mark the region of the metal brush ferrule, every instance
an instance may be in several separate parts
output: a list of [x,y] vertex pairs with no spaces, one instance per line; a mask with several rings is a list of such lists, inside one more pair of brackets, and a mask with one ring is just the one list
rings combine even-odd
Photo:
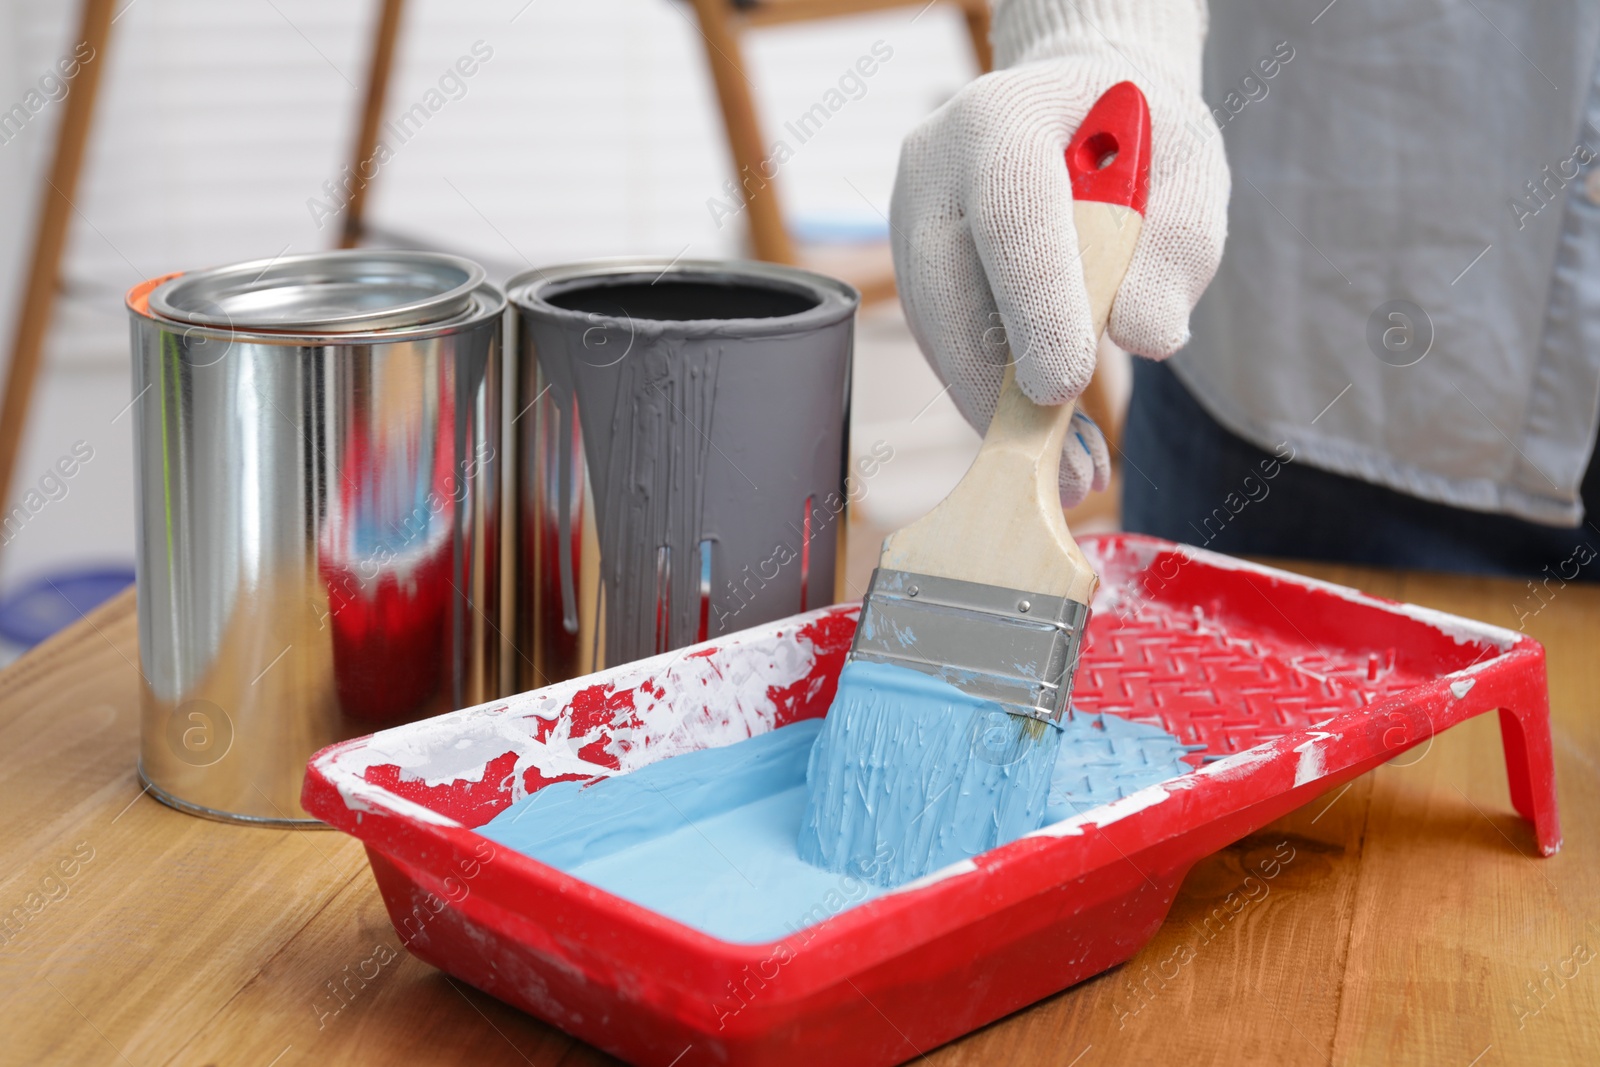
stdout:
[[880,568],[873,572],[849,658],[900,666],[942,679],[970,695],[995,702],[1011,713],[1058,725],[1068,709],[1074,675],[1089,614],[1089,606],[1069,599],[977,583]]

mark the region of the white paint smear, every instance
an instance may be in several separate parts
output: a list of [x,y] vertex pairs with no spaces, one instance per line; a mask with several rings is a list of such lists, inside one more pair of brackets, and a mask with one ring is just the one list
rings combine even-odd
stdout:
[[1294,785],[1298,787],[1323,777],[1325,773],[1323,751],[1319,746],[1320,742],[1339,737],[1338,736],[1313,729],[1311,736],[1293,749],[1298,755]]
[[1080,836],[1085,826],[1104,827],[1161,803],[1169,797],[1168,785],[1165,783],[1140,790],[1125,797],[1062,821],[1046,826],[1023,837],[1051,837]]
[[[448,825],[458,824],[364,780],[369,768],[388,765],[399,767],[401,779],[433,786],[482,781],[490,763],[509,752],[517,756],[508,781],[513,802],[526,796],[525,773],[532,768],[545,778],[620,774],[687,751],[732,744],[774,727],[778,708],[768,693],[789,687],[811,675],[817,653],[811,641],[796,638],[795,631],[841,608],[831,606],[719,641],[717,656],[689,655],[704,645],[631,663],[590,676],[379,732],[363,742],[340,747],[318,762],[351,810],[369,812],[384,808],[397,811],[404,805],[418,820]],[[626,725],[578,728],[571,704],[578,693],[599,686],[611,691],[634,689],[632,708],[620,711]],[[583,759],[578,752],[610,735],[606,751],[619,761],[616,769]],[[649,681],[651,692],[637,688]]]

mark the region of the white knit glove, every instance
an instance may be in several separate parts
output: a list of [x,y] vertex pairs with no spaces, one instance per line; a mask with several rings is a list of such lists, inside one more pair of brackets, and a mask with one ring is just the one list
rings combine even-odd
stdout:
[[[1160,360],[1187,343],[1189,314],[1218,267],[1225,235],[1230,178],[1219,132],[1200,94],[1200,63],[1207,18],[1203,0],[1001,0],[992,23],[997,70],[972,82],[913,131],[903,144],[891,207],[892,244],[899,291],[911,330],[967,420],[982,433],[992,417],[1006,361],[1015,358],[1020,389],[1038,404],[1059,404],[1080,396],[1094,369],[1096,352],[1076,238],[1064,148],[1096,99],[1115,82],[1131,80],[1146,94],[1152,115],[1152,167],[1143,229],[1111,314],[1108,335],[1123,349]],[[1108,482],[1109,461],[1104,440],[1091,421],[1076,418],[1064,446],[1060,485],[1063,506],[1071,506]]]
[[[1110,459],[1107,442],[1098,425],[1084,412],[1075,410],[1064,442],[1058,481],[1062,506],[1067,509],[1082,502],[1090,491],[1104,491],[1109,483]],[[992,414],[998,392],[998,381],[988,399],[984,425]]]

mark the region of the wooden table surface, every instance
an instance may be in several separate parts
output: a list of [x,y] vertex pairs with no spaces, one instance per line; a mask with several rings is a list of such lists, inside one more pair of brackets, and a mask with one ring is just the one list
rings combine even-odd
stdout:
[[[1538,860],[1529,829],[1511,812],[1495,716],[1474,719],[1195,866],[1160,932],[1137,959],[927,1055],[937,1065],[1172,1063],[1377,1064],[1600,1064],[1600,714],[1600,589],[1461,578],[1318,565],[1295,570],[1529,632],[1547,644],[1564,851]],[[608,1057],[404,954],[388,921],[359,844],[338,833],[241,828],[184,816],[143,795],[135,776],[138,691],[136,628],[131,593],[106,606],[0,674],[0,1063],[212,1064],[273,1065],[344,1063],[600,1064]],[[370,958],[388,962],[348,1004],[331,998],[330,982]],[[1296,857],[1260,892],[1243,880],[1286,841]],[[1232,892],[1249,901],[1218,930],[1200,925]],[[1157,962],[1186,959],[1173,980],[1157,977]]]

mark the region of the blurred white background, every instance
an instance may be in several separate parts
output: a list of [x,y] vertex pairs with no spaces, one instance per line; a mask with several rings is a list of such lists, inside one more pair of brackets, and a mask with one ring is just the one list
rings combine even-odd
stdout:
[[[80,439],[95,451],[64,499],[46,506],[0,553],[0,591],[59,566],[132,560],[133,512],[128,344],[122,294],[134,283],[159,273],[334,246],[338,220],[318,222],[308,204],[348,161],[378,4],[280,0],[131,0],[118,9],[105,67],[45,363],[7,509]],[[466,85],[382,170],[373,187],[368,226],[385,242],[446,248],[479,259],[498,280],[523,267],[612,254],[732,256],[743,252],[742,218],[718,227],[707,201],[721,196],[731,168],[701,41],[688,5],[672,0],[495,0],[467,5],[415,0],[407,5],[386,113],[398,117],[480,40],[493,53]],[[783,167],[779,180],[785,214],[798,232],[882,239],[900,136],[976,73],[964,25],[952,8],[935,6],[761,31],[749,37],[747,57],[769,141],[816,102],[877,41],[894,49],[859,100],[850,101]],[[959,477],[977,443],[920,359],[892,302],[864,315],[859,337],[854,439],[860,448],[888,439],[897,453],[860,508],[874,526],[891,528],[926,509]],[[0,150],[0,308],[8,350],[39,194],[63,105],[52,102]],[[19,100],[75,43],[77,5],[59,0],[0,0],[0,112]]]

